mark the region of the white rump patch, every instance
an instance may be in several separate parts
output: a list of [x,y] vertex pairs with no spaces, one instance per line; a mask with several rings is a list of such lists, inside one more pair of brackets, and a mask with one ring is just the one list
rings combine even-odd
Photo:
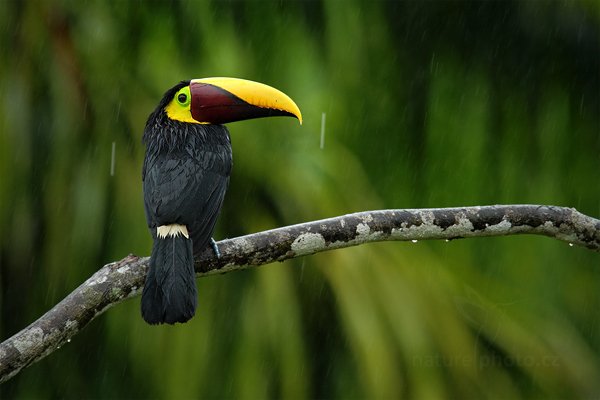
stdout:
[[157,227],[157,236],[162,239],[171,236],[175,237],[180,234],[184,236],[189,239],[189,235],[186,225],[172,224],[170,225],[165,225]]

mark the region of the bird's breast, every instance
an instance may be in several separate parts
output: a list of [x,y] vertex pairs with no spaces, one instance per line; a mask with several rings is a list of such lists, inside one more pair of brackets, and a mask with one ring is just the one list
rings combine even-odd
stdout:
[[202,134],[194,135],[192,131],[185,136],[187,140],[178,147],[173,149],[164,148],[156,152],[147,151],[143,182],[144,186],[144,195],[148,224],[151,228],[162,225],[175,223],[196,225],[200,221],[211,221],[220,208],[228,183],[232,167],[232,151],[228,133],[224,126],[222,130],[216,129],[201,132]]

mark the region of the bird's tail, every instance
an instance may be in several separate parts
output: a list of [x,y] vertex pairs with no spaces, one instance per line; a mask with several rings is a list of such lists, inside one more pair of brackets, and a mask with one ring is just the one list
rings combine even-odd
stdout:
[[153,246],[147,275],[141,299],[141,309],[144,320],[150,324],[185,322],[194,316],[197,303],[197,293],[194,270],[192,242],[185,226],[173,224],[159,227]]

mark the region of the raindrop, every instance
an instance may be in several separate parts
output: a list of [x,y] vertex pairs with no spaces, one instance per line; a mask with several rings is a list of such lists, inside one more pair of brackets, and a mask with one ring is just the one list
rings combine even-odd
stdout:
[[110,172],[110,176],[114,176],[115,168],[115,158],[116,148],[116,144],[113,140],[112,144],[111,159]]
[[325,133],[326,117],[326,113],[324,112],[322,113],[321,128],[320,145],[320,149],[323,149],[324,147]]

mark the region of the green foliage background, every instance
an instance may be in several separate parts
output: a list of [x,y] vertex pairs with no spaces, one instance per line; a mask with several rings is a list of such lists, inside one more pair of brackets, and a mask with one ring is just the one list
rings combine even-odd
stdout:
[[[279,87],[297,101],[306,119],[302,128],[289,119],[269,119],[230,124],[235,162],[231,185],[215,236],[219,239],[360,210],[527,203],[571,206],[596,217],[600,216],[600,8],[596,2],[373,2],[327,0],[306,2],[1,1],[0,12],[0,332],[3,340],[33,321],[106,263],[130,254],[149,255],[151,243],[143,215],[140,173],[144,150],[140,140],[144,124],[165,90],[183,78],[235,75]],[[111,309],[59,350],[0,387],[1,398],[440,398],[593,397],[600,393],[600,262],[599,254],[542,237],[506,237],[443,242],[382,243],[335,251],[247,271],[199,279],[200,311],[190,323],[173,327],[148,327],[139,316],[139,297]],[[322,113],[326,113],[325,147],[319,148]],[[110,175],[112,142],[116,148],[115,175]]]

